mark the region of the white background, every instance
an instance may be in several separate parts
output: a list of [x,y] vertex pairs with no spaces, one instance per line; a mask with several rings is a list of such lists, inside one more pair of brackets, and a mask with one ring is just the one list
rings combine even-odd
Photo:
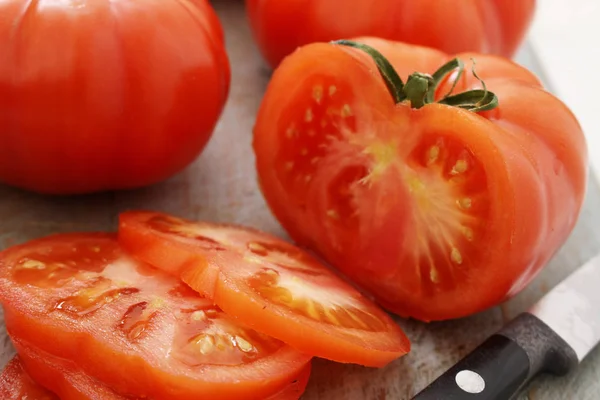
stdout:
[[591,162],[597,177],[600,177],[600,0],[538,0],[538,8],[529,39],[538,57],[542,68],[551,85],[551,89],[573,110],[582,125],[587,137]]

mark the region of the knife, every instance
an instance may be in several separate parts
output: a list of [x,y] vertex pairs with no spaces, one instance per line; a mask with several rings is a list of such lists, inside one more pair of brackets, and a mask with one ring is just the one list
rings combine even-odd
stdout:
[[415,396],[412,400],[512,400],[527,383],[541,373],[549,373],[561,376],[574,369],[600,341],[600,255],[595,257],[579,268],[549,292],[528,311],[519,315]]

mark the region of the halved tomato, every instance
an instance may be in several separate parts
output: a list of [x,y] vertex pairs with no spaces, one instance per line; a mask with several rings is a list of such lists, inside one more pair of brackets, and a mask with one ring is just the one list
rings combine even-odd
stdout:
[[[105,385],[85,374],[76,364],[71,361],[59,358],[32,346],[24,341],[17,339],[13,336],[12,341],[17,350],[19,355],[13,359],[0,378],[0,393],[4,394],[4,386],[10,395],[2,396],[4,400],[14,399],[49,400],[111,400],[124,400],[132,398],[118,394]],[[304,391],[309,379],[311,368],[309,363],[300,374],[287,386],[280,392],[265,400],[297,400]]]
[[285,59],[273,75],[257,117],[253,143],[260,186],[269,207],[295,243],[311,249],[369,293],[390,312],[427,321],[459,318],[490,308],[521,291],[536,276],[572,232],[583,204],[588,172],[585,137],[576,118],[561,101],[543,89],[538,79],[530,72],[507,59],[474,53],[451,55],[433,49],[373,38],[357,38],[354,42],[316,43],[302,47]]
[[134,211],[120,215],[119,241],[131,253],[145,261],[179,277],[191,287],[210,298],[227,313],[251,328],[279,339],[306,353],[340,362],[356,363],[371,366],[381,366],[407,353],[410,347],[408,340],[399,327],[386,313],[331,271],[315,258],[299,248],[269,234],[245,227],[188,221],[160,213]]
[[241,325],[178,280],[131,258],[121,250],[113,234],[87,233],[55,235],[11,248],[0,254],[0,297],[5,309],[5,321],[10,332],[37,347],[54,355],[76,362],[84,372],[104,382],[118,392],[131,396],[175,399],[262,399],[282,389],[299,375],[311,358],[278,341]]
[[15,356],[6,366],[0,375],[0,398],[4,400],[60,400],[57,396],[42,387],[30,378],[23,368],[20,356]]

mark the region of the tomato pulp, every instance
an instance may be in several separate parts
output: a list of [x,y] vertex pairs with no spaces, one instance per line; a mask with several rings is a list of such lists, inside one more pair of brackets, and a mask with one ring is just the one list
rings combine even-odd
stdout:
[[242,326],[181,282],[128,256],[118,245],[113,234],[57,234],[10,248],[0,254],[0,299],[4,307],[7,329],[12,335],[54,356],[74,361],[87,374],[126,396],[177,399],[263,399],[283,389],[303,371],[310,358],[279,341]]
[[195,159],[207,143],[221,113],[229,92],[230,68],[224,45],[222,27],[207,0],[97,0],[55,1],[7,0],[0,2],[0,108],[0,182],[43,193],[66,194],[139,187],[160,181],[181,170]]
[[245,227],[184,220],[173,216],[154,212],[132,211],[120,215],[119,243],[141,259],[182,279],[189,286],[210,298],[227,313],[249,327],[280,340],[305,353],[341,362],[349,362],[372,366],[382,366],[407,353],[410,348],[408,339],[396,324],[387,314],[308,253],[272,235]]
[[[385,80],[367,51],[346,45],[321,43],[305,46],[287,58],[275,72],[264,97],[254,131],[254,146],[260,185],[270,208],[295,241],[312,249],[370,293],[391,312],[428,321],[462,317],[488,308],[519,292],[547,262],[572,231],[582,205],[587,179],[587,151],[582,129],[567,107],[544,89],[533,74],[510,61],[496,56],[468,53],[455,56],[467,63],[467,68],[448,68],[452,56],[432,49],[370,38],[356,39],[384,56],[392,64],[385,72],[390,77],[392,65],[404,82]],[[472,111],[451,104],[473,98],[490,100],[490,108]],[[446,97],[449,92],[457,93],[473,89],[477,91]],[[442,64],[446,66],[445,74],[435,73]],[[485,81],[487,92],[477,77]]]

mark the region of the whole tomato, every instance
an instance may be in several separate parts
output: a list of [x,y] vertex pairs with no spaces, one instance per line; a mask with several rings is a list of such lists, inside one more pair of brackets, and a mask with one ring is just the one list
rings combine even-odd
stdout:
[[254,35],[264,56],[273,67],[299,46],[313,42],[327,41],[359,36],[372,36],[437,48],[450,53],[473,51],[511,56],[520,44],[530,24],[537,0],[316,0],[246,0],[246,7]]
[[319,43],[307,45],[285,59],[274,74],[261,105],[254,132],[254,145],[260,183],[268,204],[284,227],[297,242],[311,248],[369,292],[389,311],[427,321],[462,317],[491,307],[522,290],[562,245],[574,227],[582,205],[587,183],[587,150],[583,132],[576,118],[561,101],[543,89],[537,78],[527,70],[501,57],[471,53],[452,55],[428,48],[364,37],[358,49],[346,44]]
[[224,46],[223,31],[215,13],[205,0],[182,1],[172,0],[99,0],[53,1],[7,0],[0,2],[0,157],[0,182],[43,193],[68,194],[139,187],[163,180],[184,168],[195,159],[207,143],[221,113],[229,91],[230,69]]

